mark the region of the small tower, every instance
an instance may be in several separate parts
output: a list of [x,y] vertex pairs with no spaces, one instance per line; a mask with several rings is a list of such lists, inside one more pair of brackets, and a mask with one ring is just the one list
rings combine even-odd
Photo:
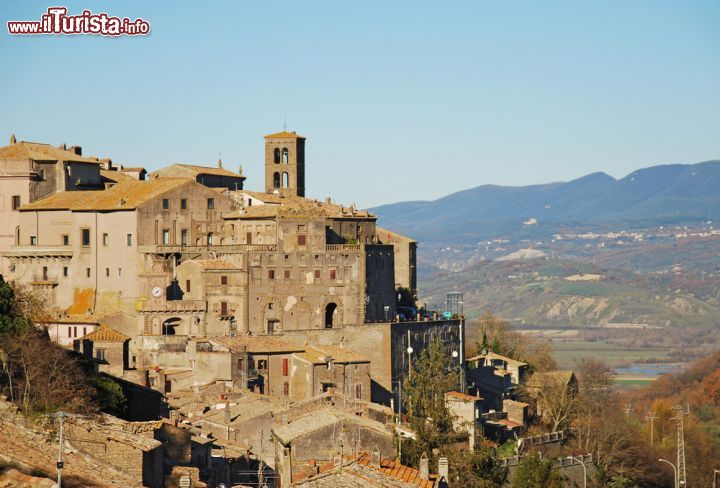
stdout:
[[265,182],[266,192],[270,193],[277,192],[283,195],[305,196],[305,138],[293,132],[284,131],[265,136]]

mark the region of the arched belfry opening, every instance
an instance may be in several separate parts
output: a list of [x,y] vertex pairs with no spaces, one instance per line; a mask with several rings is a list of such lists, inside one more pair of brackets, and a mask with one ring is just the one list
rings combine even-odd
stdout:
[[334,318],[337,307],[336,303],[330,302],[332,303],[328,303],[325,309],[325,320],[324,324],[325,328],[332,328],[334,324]]
[[161,330],[162,335],[176,335],[177,329],[181,324],[181,319],[176,317],[165,320],[162,325],[162,332]]
[[[286,130],[265,136],[265,192],[270,193],[278,192],[286,196],[305,196],[305,138],[293,132]],[[280,163],[283,169],[279,168]]]

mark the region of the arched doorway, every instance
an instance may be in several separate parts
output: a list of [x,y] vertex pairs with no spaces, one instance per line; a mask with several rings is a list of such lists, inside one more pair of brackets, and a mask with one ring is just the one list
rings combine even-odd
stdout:
[[176,317],[175,318],[171,318],[164,321],[162,325],[162,335],[176,335],[177,329],[181,324],[181,319]]
[[334,315],[338,305],[332,302],[326,306],[325,311],[325,323],[324,321],[325,328],[333,328],[333,323]]

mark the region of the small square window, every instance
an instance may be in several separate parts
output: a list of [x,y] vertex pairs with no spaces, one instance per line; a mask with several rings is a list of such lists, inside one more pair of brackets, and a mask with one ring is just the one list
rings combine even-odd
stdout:
[[319,270],[315,270],[314,273],[314,278],[316,279],[320,279],[321,277],[321,271]]
[[30,245],[32,246],[36,246],[37,244],[37,236],[30,236]]
[[274,280],[275,278],[275,271],[271,269],[269,270],[268,271],[268,279],[270,280]]
[[63,245],[65,246],[69,245],[69,235],[66,234],[62,236]]
[[207,209],[214,209],[215,207],[215,203],[214,198],[208,198],[207,201]]
[[165,210],[169,209],[169,199],[165,198],[163,199],[162,200],[162,209]]
[[126,245],[129,247],[133,245],[133,235],[130,233],[129,232],[126,236]]
[[290,270],[284,270],[284,279],[290,279]]
[[306,246],[306,235],[298,235],[297,238],[298,242],[298,246]]
[[336,270],[332,269],[329,272],[329,279],[331,280],[335,280],[336,278]]
[[12,198],[12,208],[13,210],[17,210],[21,205],[21,196],[19,195],[13,195]]
[[221,275],[221,285],[227,285],[228,283],[227,276],[223,275],[222,277]]
[[187,199],[183,198],[180,201],[180,208],[183,210],[187,209]]
[[81,240],[82,246],[90,246],[91,241],[90,234],[90,229],[81,229]]

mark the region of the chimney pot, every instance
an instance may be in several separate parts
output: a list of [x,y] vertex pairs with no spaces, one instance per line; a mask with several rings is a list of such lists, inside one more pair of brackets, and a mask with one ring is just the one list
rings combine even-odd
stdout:
[[447,482],[449,478],[449,469],[448,460],[445,456],[438,459],[438,476],[439,480]]
[[429,480],[429,460],[426,454],[423,453],[419,461],[419,473],[420,479],[425,480]]

